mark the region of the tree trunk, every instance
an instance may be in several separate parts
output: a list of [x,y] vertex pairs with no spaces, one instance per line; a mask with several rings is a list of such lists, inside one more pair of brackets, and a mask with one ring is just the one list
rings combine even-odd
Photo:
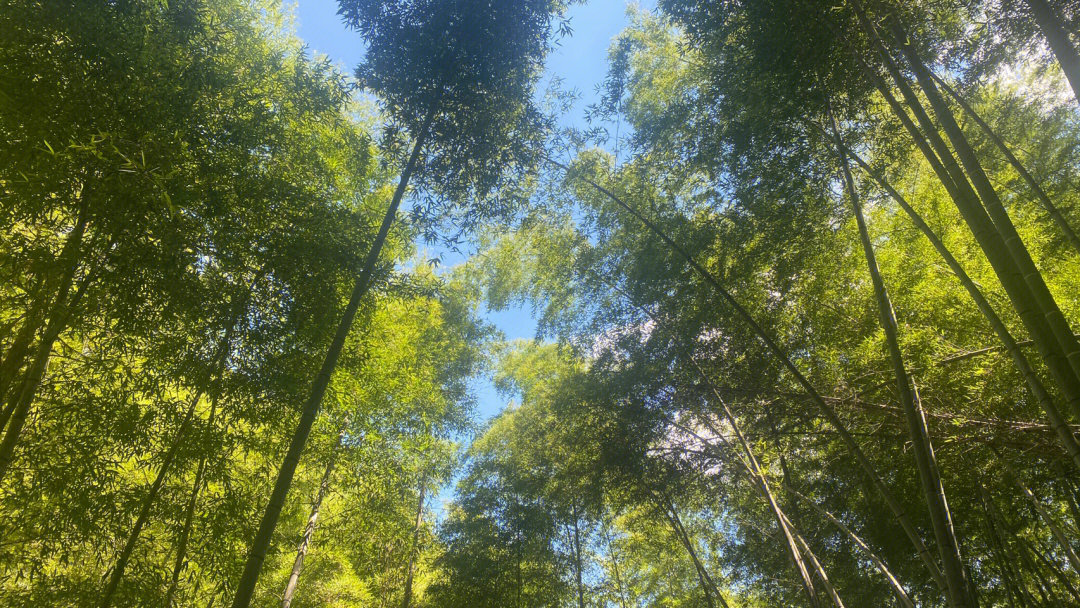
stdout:
[[[45,374],[55,341],[66,327],[71,315],[70,305],[78,301],[86,286],[85,282],[76,292],[76,296],[69,301],[69,297],[75,276],[88,222],[87,213],[83,202],[76,224],[66,240],[61,254],[67,265],[53,301],[44,333],[39,342],[32,362],[17,387],[11,392],[6,409],[8,427],[0,444],[0,483],[5,478],[13,459],[14,451],[31,406]],[[12,373],[20,367],[14,366]]]
[[1048,606],[1052,605],[1058,608],[1066,608],[1056,593],[1055,594],[1052,586],[1036,563],[1032,556],[1033,552],[1027,542],[1023,538],[1019,537],[1015,541],[1019,546],[1019,554],[1022,560],[1029,570],[1034,576],[1037,584],[1036,588],[1039,593],[1043,606]]
[[985,207],[1021,274],[1073,371],[1074,375],[1080,376],[1080,344],[1049,290],[991,183],[985,173],[978,159],[937,88],[928,68],[907,40],[907,35],[894,20],[890,27],[894,37],[900,42],[900,48],[916,76],[917,80]]
[[1038,606],[1048,604],[1044,596],[1041,602],[1037,600],[1028,588],[1019,571],[1014,568],[1016,555],[1010,555],[1010,548],[1001,536],[1001,532],[998,528],[998,524],[1005,525],[1004,518],[993,501],[985,487],[979,484],[980,495],[987,517],[987,521],[992,537],[999,546],[1002,553],[1001,564],[1010,570],[1012,577],[1016,582],[1017,592],[1028,606]]
[[[749,442],[743,434],[735,416],[722,398],[717,388],[694,357],[690,356],[690,363],[720,405],[723,415],[735,434],[744,455],[740,462],[751,478],[752,483],[758,487],[766,501],[784,538],[788,556],[797,572],[811,606],[816,606],[819,602],[809,571],[799,548],[789,521],[781,509],[753,451]],[[719,437],[723,437],[717,430],[711,429]]]
[[1080,529],[1080,507],[1077,503],[1074,487],[1068,479],[1063,480],[1064,487],[1062,490],[1066,498],[1066,501],[1074,524],[1070,527],[1070,532],[1077,533]]
[[414,143],[413,148],[387,211],[356,282],[341,320],[303,408],[299,420],[255,536],[252,541],[244,568],[232,604],[232,608],[248,608],[281,511],[307,440],[361,301],[368,291],[384,244],[420,155],[435,113],[434,107],[425,119]]
[[106,608],[111,604],[112,598],[123,576],[124,571],[143,528],[148,520],[151,509],[167,475],[178,450],[186,437],[186,431],[191,424],[198,404],[202,395],[202,390],[196,392],[185,414],[182,422],[171,445],[166,453],[161,465],[147,495],[144,499],[135,523],[114,565],[109,579],[103,592],[99,607]]
[[874,42],[888,71],[922,128],[917,127],[890,91],[883,79],[856,54],[855,57],[907,131],[948,192],[1004,287],[1014,308],[1031,335],[1043,359],[1070,403],[1080,403],[1080,380],[1070,366],[1062,349],[1006,245],[949,149],[937,132],[917,97],[891,58],[856,0],[852,0],[863,28]]
[[1070,225],[1062,213],[1052,201],[1049,196],[1001,138],[994,130],[957,91],[931,71],[930,75],[937,84],[958,103],[963,110],[983,131],[991,140],[1036,196],[1051,218],[1057,225],[1076,252],[1080,254],[1080,238]]
[[728,604],[710,575],[700,560],[692,541],[686,532],[674,504],[662,493],[658,493],[661,510],[671,525],[676,536],[687,551],[697,572],[707,605],[711,608],[715,608],[714,596],[718,599],[723,608],[729,608]]
[[975,605],[970,596],[958,543],[950,519],[943,489],[935,473],[935,464],[924,422],[915,401],[914,391],[907,372],[898,340],[898,325],[893,307],[878,266],[862,210],[862,205],[851,174],[835,117],[830,115],[844,182],[857,224],[862,247],[874,288],[880,320],[898,391],[900,403],[905,415],[918,473],[927,505],[947,584],[950,604],[956,608],[968,608]]
[[[87,204],[85,200],[87,195],[85,189],[80,198],[80,208],[73,230],[68,233],[57,259],[64,267],[60,274],[59,291],[54,299],[54,282],[48,279],[42,281],[33,302],[27,311],[25,319],[11,346],[0,364],[0,399],[7,400],[9,391],[19,371],[25,364],[34,336],[49,319],[58,314],[57,306],[62,306],[79,265],[81,251],[88,223]],[[0,430],[5,426],[14,408],[12,404],[5,407],[0,417]],[[52,308],[51,312],[46,315],[46,310]]]
[[294,597],[304,560],[310,548],[322,503],[331,484],[331,477],[334,468],[343,431],[342,431],[330,457],[320,482],[318,490],[301,540],[290,576],[283,594],[282,608],[290,608]]
[[1080,574],[1080,559],[1072,547],[1068,537],[1041,502],[1015,472],[1009,471],[1017,485],[1029,500],[1039,516],[1047,526],[1065,554],[1074,571]]
[[611,560],[613,573],[616,585],[616,589],[620,608],[627,608],[625,593],[619,572],[617,555],[614,544],[607,526],[602,524],[601,529],[603,530],[604,536],[608,549],[608,553]]
[[[204,475],[207,457],[204,453],[200,458],[197,468],[191,495],[185,509],[184,521],[180,536],[177,542],[177,551],[169,587],[166,593],[165,608],[172,608],[173,601],[186,560],[187,548],[194,521],[194,514]],[[207,424],[209,428],[213,427],[217,406],[217,397],[211,400],[211,408]]]
[[[733,416],[728,415],[727,419],[752,461],[748,461],[745,456],[736,455],[736,459],[751,479],[752,485],[760,491],[772,507],[776,520],[788,546],[788,554],[795,562],[796,568],[806,578],[803,582],[804,589],[807,593],[809,606],[819,606],[821,601],[818,597],[802,554],[806,554],[812,568],[822,582],[822,586],[836,607],[843,608],[843,602],[829,580],[826,571],[818,560],[797,528],[778,505],[774,495],[769,487],[767,478],[761,469]],[[719,430],[706,418],[701,418],[707,427],[728,449],[734,450]],[[698,367],[699,372],[713,394],[717,396],[726,411],[730,412],[716,388]],[[692,434],[705,445],[711,445],[702,438]]]
[[[931,574],[944,590],[945,584],[942,575],[903,507],[895,498],[835,410],[824,399],[808,379],[798,368],[787,354],[741,304],[728,292],[714,275],[706,270],[689,252],[670,237],[654,223],[609,190],[588,178],[577,176],[637,219],[688,263],[697,274],[720,294],[803,389],[833,428],[886,503],[919,554]],[[568,171],[568,167],[548,157],[547,161]]]
[[1080,606],[1080,593],[1069,579],[1065,572],[1056,564],[1051,560],[1046,557],[1043,550],[1038,550],[1045,548],[1041,546],[1038,549],[1032,546],[1032,552],[1036,557],[1040,564],[1054,576],[1069,593],[1075,603],[1074,606]]
[[822,584],[822,586],[836,608],[846,608],[836,590],[829,580],[826,571],[802,535],[789,520],[786,520],[787,525],[792,527],[794,536],[802,548]]
[[[155,479],[140,509],[140,513],[118,558],[102,597],[101,608],[106,608],[111,602],[111,598],[123,576],[127,562],[147,520],[151,509],[169,472],[178,450],[187,437],[187,432],[194,419],[194,414],[204,389],[200,388],[196,393],[173,442],[166,454]],[[211,385],[214,379],[221,380],[230,355],[232,342],[238,324],[245,318],[244,311],[257,284],[268,268],[265,264],[256,274],[244,297],[232,305],[232,316],[227,325],[223,336],[216,346],[213,368],[207,378],[207,385]],[[205,454],[200,460],[196,475],[196,482],[189,502],[185,525],[178,547],[178,553],[174,568],[172,582],[166,594],[166,607],[171,599],[182,567],[196,499],[205,461]],[[208,419],[211,426],[216,412],[218,395],[214,394],[211,401],[211,410]]]
[[1026,589],[1022,589],[1022,583],[1013,568],[1011,562],[1008,558],[1008,552],[997,529],[993,516],[990,511],[989,499],[984,488],[980,484],[980,493],[985,517],[984,521],[990,541],[991,554],[996,554],[994,561],[999,570],[1001,580],[1005,586],[1007,595],[1011,605],[1014,600],[1023,608],[1028,608],[1032,605],[1028,600]]
[[783,484],[786,489],[806,503],[815,511],[835,525],[851,539],[867,556],[885,578],[901,606],[905,608],[915,608],[914,604],[895,576],[880,557],[868,546],[864,540],[855,533],[839,519],[816,503],[787,484]]
[[[743,456],[737,460],[750,477],[751,484],[759,490],[769,505],[771,511],[784,538],[788,556],[799,575],[803,587],[811,606],[817,606],[819,601],[808,569],[793,535],[793,531],[785,515],[780,508],[752,449],[735,417],[715,385],[687,345],[684,355],[718,403],[724,418],[731,426],[739,442]],[[648,310],[635,304],[629,294],[624,294],[639,310],[659,326],[660,321]],[[703,416],[702,420],[719,439],[727,444],[721,432],[713,427],[708,418]],[[597,277],[603,282],[613,289],[619,291],[618,286],[612,284],[602,277]]]
[[576,505],[576,501],[573,505],[573,541],[576,566],[575,573],[579,608],[585,608],[585,601],[582,572],[583,566],[581,543],[579,527],[579,519]]
[[1069,35],[1055,11],[1046,0],[1025,0],[1037,24],[1043,33],[1074,93],[1074,98],[1080,102],[1080,55],[1070,39]]
[[515,536],[516,544],[515,548],[516,560],[516,599],[515,606],[518,608],[522,607],[523,578],[522,573],[521,542],[520,533],[516,533]]
[[1080,445],[1065,419],[1002,320],[974,282],[933,231],[902,195],[874,170],[857,154],[845,146],[844,150],[868,175],[876,181],[905,212],[916,226],[923,233],[959,280],[986,319],[1025,380],[1031,393],[1041,405],[1064,448],[1080,471]]
[[418,502],[413,533],[413,541],[411,550],[409,556],[406,579],[402,604],[402,608],[411,608],[413,589],[413,585],[415,562],[418,550],[419,537],[423,521],[423,511],[426,489],[426,475],[424,475],[420,482]]
[[[6,355],[0,365],[0,400],[7,403],[0,415],[0,433],[5,426],[15,406],[15,402],[8,399],[8,391],[23,365],[32,344],[34,334],[40,329],[40,320],[34,318],[40,313],[33,309],[27,314],[27,318],[21,327]],[[39,297],[45,297],[43,288]]]

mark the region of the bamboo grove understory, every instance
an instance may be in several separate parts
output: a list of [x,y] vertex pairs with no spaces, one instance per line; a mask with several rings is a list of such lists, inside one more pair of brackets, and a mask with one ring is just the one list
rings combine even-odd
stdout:
[[[338,19],[363,59],[349,70],[307,49],[281,0],[0,0],[0,605],[13,607],[754,608],[775,607],[1028,608],[1080,606],[1080,1],[1073,0],[669,0],[626,8],[625,27],[607,45],[606,74],[591,92],[566,87],[551,58],[599,26],[574,20],[586,8],[623,12],[622,0],[337,0]],[[536,320],[536,339],[509,339],[499,314]]]

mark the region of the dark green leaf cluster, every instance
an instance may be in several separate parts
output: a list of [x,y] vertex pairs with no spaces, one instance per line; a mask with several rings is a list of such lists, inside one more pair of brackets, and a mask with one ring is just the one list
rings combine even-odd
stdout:
[[[386,2],[347,0],[340,2],[340,15],[365,39],[365,59],[355,72],[362,88],[376,95],[394,131],[403,129],[424,140],[425,158],[414,182],[427,198],[416,214],[430,221],[452,215],[461,228],[475,227],[486,218],[510,217],[518,208],[522,179],[538,164],[548,124],[534,104],[532,90],[542,71],[542,62],[548,51],[552,22],[566,6],[561,0],[423,0]],[[454,205],[465,206],[455,213]]]

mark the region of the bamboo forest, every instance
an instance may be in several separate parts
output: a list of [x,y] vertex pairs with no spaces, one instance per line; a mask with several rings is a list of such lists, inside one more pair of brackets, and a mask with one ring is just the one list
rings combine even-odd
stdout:
[[1023,608],[1080,606],[1080,0],[169,0],[0,0],[0,606],[96,608]]

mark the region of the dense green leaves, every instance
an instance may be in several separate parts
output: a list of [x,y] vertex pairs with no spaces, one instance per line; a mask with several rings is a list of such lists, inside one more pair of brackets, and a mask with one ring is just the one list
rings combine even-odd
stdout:
[[[0,604],[15,606],[238,606],[525,607],[994,606],[1020,608],[1080,604],[1080,442],[1080,296],[1076,82],[1080,71],[1072,0],[953,1],[935,0],[662,1],[654,12],[637,11],[610,48],[610,71],[589,116],[623,123],[617,156],[583,142],[603,140],[600,126],[578,133],[541,112],[534,90],[569,3],[550,0],[341,1],[340,15],[367,50],[353,80],[304,50],[271,0],[133,0],[116,2],[0,2],[0,467]],[[544,340],[504,343],[480,318],[481,298],[489,309],[531,305]],[[480,252],[459,267],[439,274],[411,245],[420,237],[456,246],[467,236]],[[473,436],[474,379],[485,372],[511,404]],[[353,98],[360,89],[376,100],[377,115],[364,115]]]
[[[0,125],[5,141],[1,156],[3,381],[5,469],[0,505],[3,512],[2,599],[5,605],[207,605],[228,599],[284,438],[326,344],[388,197],[385,172],[379,170],[369,124],[357,118],[351,84],[324,59],[311,59],[283,26],[277,3],[212,2],[6,3],[1,12],[4,95]],[[486,331],[476,323],[468,294],[418,264],[395,272],[360,314],[366,321],[351,335],[329,407],[316,432],[321,448],[304,465],[303,476],[318,479],[332,438],[346,427],[335,486],[349,489],[328,499],[319,538],[352,525],[350,536],[376,546],[409,541],[421,478],[433,487],[448,475],[456,438],[468,424],[469,377],[483,366]],[[383,595],[407,563],[402,550],[370,563],[364,545],[327,546],[325,556],[311,560],[317,573],[308,603]],[[301,525],[290,519],[275,539],[275,556],[287,561]],[[398,261],[410,254],[409,235],[395,230],[387,248]],[[267,599],[282,591],[285,576],[265,580]],[[297,494],[288,509],[301,519],[305,497]],[[374,519],[343,517],[348,512],[380,514]]]

